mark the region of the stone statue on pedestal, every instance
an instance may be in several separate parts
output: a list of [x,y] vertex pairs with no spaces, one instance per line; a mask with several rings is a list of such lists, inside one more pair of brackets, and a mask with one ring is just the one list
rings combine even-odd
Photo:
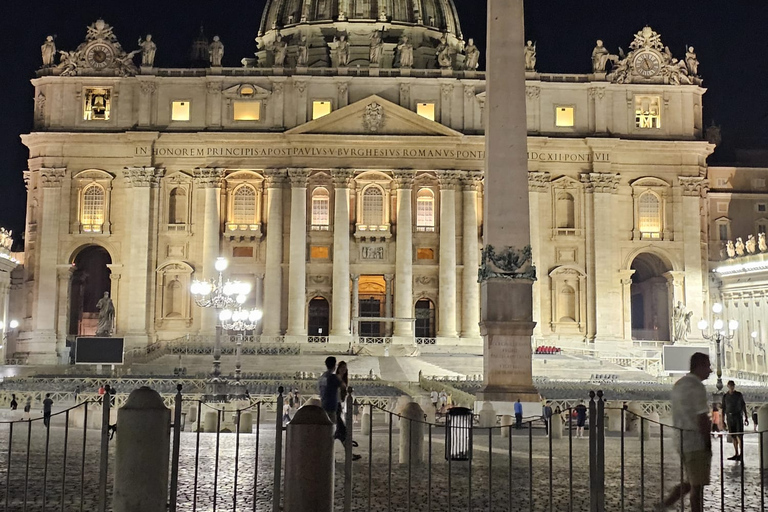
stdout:
[[61,60],[59,66],[62,70],[61,72],[61,76],[72,76],[77,74],[78,65],[79,61],[79,55],[77,51],[58,51],[61,55]]
[[309,47],[308,40],[306,35],[302,35],[299,42],[297,52],[297,67],[306,67],[308,64],[308,53]]
[[379,67],[383,54],[383,49],[384,45],[382,39],[382,31],[376,30],[371,34],[370,39],[369,60],[371,67]]
[[342,34],[338,38],[334,38],[334,42],[336,43],[337,63],[338,67],[348,67],[349,61],[349,43],[347,39],[346,35]]
[[726,244],[726,253],[727,251],[728,258],[733,258],[736,256],[736,252],[735,247],[733,241],[729,240],[728,240]]
[[672,342],[675,343],[686,340],[691,331],[691,320],[693,313],[692,311],[686,312],[684,307],[681,301],[677,301],[677,306],[673,309],[672,322],[673,331],[672,336]]
[[698,68],[699,62],[696,54],[693,46],[689,46],[685,55],[685,61],[688,72],[689,75],[693,77],[698,76]]
[[407,35],[403,35],[397,47],[399,54],[399,67],[402,69],[409,69],[413,67],[413,46],[409,39]]
[[535,71],[537,57],[536,54],[536,44],[529,40],[528,40],[524,49],[525,61],[525,70],[529,72]]
[[46,37],[46,41],[41,46],[42,59],[43,63],[43,67],[54,67],[54,62],[55,56],[57,52],[55,42],[54,43],[55,36],[50,35]]
[[113,330],[115,315],[115,310],[114,305],[109,295],[109,292],[104,292],[104,296],[99,300],[96,306],[99,312],[98,322],[96,332],[96,336],[104,336],[108,337],[111,336]]
[[219,67],[222,65],[222,61],[224,53],[224,46],[220,39],[218,35],[213,37],[213,42],[209,46],[209,61],[212,67]]
[[144,40],[140,39],[138,44],[141,49],[142,58],[141,67],[153,67],[156,50],[156,44],[152,40],[152,35],[148,34]]
[[272,47],[274,61],[273,62],[274,67],[284,67],[286,59],[287,53],[287,42],[283,38],[282,34],[278,32]]
[[597,40],[596,45],[592,53],[592,69],[594,73],[604,73],[608,62],[618,63],[620,56],[611,54],[605,47],[602,40]]
[[442,36],[436,49],[436,53],[438,64],[441,69],[451,69],[452,65],[451,50],[448,44],[445,36]]
[[754,236],[750,234],[745,244],[745,247],[748,254],[754,254],[756,251],[756,240]]
[[768,251],[768,244],[766,244],[766,239],[765,234],[764,232],[760,232],[759,234],[758,232],[758,247],[760,252],[764,252]]
[[736,254],[739,256],[743,256],[745,253],[745,246],[741,237],[737,237],[735,245]]
[[479,65],[480,51],[474,43],[474,39],[469,37],[468,44],[465,49],[465,53],[466,59],[465,61],[466,69],[473,71],[477,69]]

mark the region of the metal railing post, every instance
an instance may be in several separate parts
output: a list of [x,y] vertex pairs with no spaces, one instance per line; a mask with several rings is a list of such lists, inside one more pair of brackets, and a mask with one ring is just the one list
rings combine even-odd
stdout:
[[346,399],[346,407],[345,420],[347,428],[347,435],[344,443],[345,453],[345,476],[344,487],[345,491],[344,498],[344,512],[351,512],[352,508],[352,464],[353,456],[352,452],[353,444],[354,418],[353,409],[354,405],[353,390],[350,387]]
[[605,512],[605,437],[604,433],[605,423],[605,403],[603,399],[603,392],[598,389],[597,394],[598,399],[597,404],[597,416],[596,443],[597,447],[596,460],[598,471],[598,500],[597,504],[598,508],[597,512]]
[[111,389],[109,385],[106,385],[104,394],[102,398],[102,417],[101,430],[100,451],[99,482],[99,512],[106,512],[107,502],[108,461],[109,453],[109,427],[111,399]]
[[590,399],[589,404],[589,478],[590,504],[590,512],[598,512],[597,466],[597,448],[596,444],[597,432],[597,409],[595,401],[595,392],[590,390],[589,395]]
[[181,394],[182,384],[177,384],[177,393],[175,397],[175,405],[173,421],[173,439],[171,465],[170,495],[169,508],[169,512],[176,512],[177,502],[178,477],[179,465],[180,443],[182,403],[183,399]]
[[276,415],[275,452],[274,478],[273,489],[273,512],[280,512],[281,484],[282,456],[283,435],[282,412],[284,399],[283,394],[284,388],[279,385],[277,400]]

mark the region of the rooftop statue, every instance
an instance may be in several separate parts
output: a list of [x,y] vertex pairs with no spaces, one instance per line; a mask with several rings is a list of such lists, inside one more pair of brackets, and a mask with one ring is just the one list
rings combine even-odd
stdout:
[[71,76],[76,75],[80,58],[78,51],[58,51],[61,55],[61,60],[59,66],[62,70],[60,74],[62,76]]
[[286,61],[288,44],[283,38],[282,34],[278,32],[272,47],[274,67],[284,67]]
[[748,254],[754,254],[756,251],[756,240],[754,236],[750,234],[745,244],[745,247]]
[[347,39],[346,35],[342,34],[337,38],[337,37],[334,38],[334,42],[336,46],[335,50],[337,55],[337,63],[338,67],[348,67],[349,61],[349,42]]
[[53,67],[54,65],[55,56],[57,52],[55,42],[54,43],[55,36],[50,35],[46,37],[46,41],[41,46],[42,59],[43,63],[43,67]]
[[537,58],[536,54],[537,52],[536,48],[536,44],[529,40],[528,40],[524,48],[525,64],[525,70],[531,72],[535,71]]
[[743,242],[741,237],[737,237],[735,245],[736,255],[741,256],[745,255],[745,246]]
[[594,73],[604,73],[608,62],[611,62],[615,65],[619,60],[619,56],[610,53],[604,46],[603,41],[598,39],[592,53],[592,69]]
[[468,44],[465,49],[465,54],[466,58],[465,63],[467,70],[475,71],[479,66],[480,51],[474,43],[474,39],[469,37]]
[[438,45],[436,49],[436,54],[439,67],[444,70],[452,68],[452,64],[451,49],[449,45],[445,36],[442,36]]
[[727,255],[729,259],[734,258],[736,255],[736,250],[733,241],[729,240],[728,240],[726,244],[726,249]]
[[220,39],[218,35],[213,37],[213,42],[209,46],[209,61],[212,67],[219,67],[222,65],[222,61],[224,53],[224,46]]
[[369,61],[372,67],[378,67],[380,64],[383,56],[383,52],[384,46],[382,38],[382,31],[376,30],[371,34],[370,38]]
[[764,232],[760,232],[759,234],[758,232],[758,247],[760,252],[764,252],[768,251],[768,244],[766,244],[766,237]]
[[156,44],[152,40],[152,35],[148,33],[143,41],[140,37],[138,44],[141,49],[142,58],[141,67],[154,67],[154,62],[156,50]]
[[694,77],[698,76],[698,70],[699,62],[696,54],[693,46],[688,46],[687,51],[685,55],[685,61],[689,75]]
[[397,47],[399,55],[399,67],[402,69],[409,69],[413,67],[413,46],[409,39],[408,35],[403,35]]
[[297,67],[304,67],[308,66],[308,58],[309,44],[306,35],[302,34],[301,38],[300,38],[297,50]]

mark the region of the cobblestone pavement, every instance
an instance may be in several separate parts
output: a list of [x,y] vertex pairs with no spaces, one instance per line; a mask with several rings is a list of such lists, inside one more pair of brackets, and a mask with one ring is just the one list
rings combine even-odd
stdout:
[[[573,439],[573,457],[569,457],[568,438],[552,441],[552,474],[550,494],[549,441],[538,428],[532,433],[533,458],[529,459],[529,440],[527,432],[516,432],[512,439],[512,474],[507,440],[494,431],[491,462],[487,430],[475,430],[471,480],[469,462],[451,463],[450,486],[442,426],[433,428],[431,477],[426,464],[410,466],[398,464],[398,428],[393,426],[391,472],[389,462],[389,428],[385,425],[375,425],[373,441],[373,459],[369,466],[367,437],[355,432],[359,445],[354,451],[363,457],[353,465],[353,511],[367,511],[369,500],[369,469],[374,492],[370,493],[370,511],[406,511],[424,511],[467,510],[472,511],[501,510],[528,511],[531,491],[534,511],[587,511],[589,501],[588,472],[588,439]],[[219,435],[218,473],[215,434],[201,434],[199,448],[195,433],[182,433],[179,478],[178,511],[206,511],[221,510],[252,511],[255,494],[257,511],[271,510],[274,475],[275,430],[272,424],[263,423],[260,430],[257,466],[254,434],[241,434],[238,450],[235,434]],[[50,433],[47,477],[44,485],[46,433],[40,421],[33,422],[30,444],[26,511],[35,512],[43,511],[43,491],[46,496],[46,510],[80,511],[81,477],[84,497],[82,511],[97,511],[99,433],[91,429],[87,433],[83,473],[83,429],[69,429],[65,462],[63,420],[55,418]],[[679,480],[679,464],[671,437],[664,440],[665,460],[661,464],[659,436],[655,436],[641,448],[636,436],[625,437],[624,491],[624,511],[650,511],[661,495],[662,466],[666,492]],[[14,426],[9,486],[7,490],[9,425],[0,425],[0,510],[4,510],[6,491],[8,498],[8,512],[24,510],[25,479],[27,454],[27,422]],[[621,511],[621,439],[612,433],[606,438],[606,511]],[[759,456],[756,436],[747,436],[744,470],[744,511],[760,511]],[[723,466],[725,511],[741,511],[741,465],[726,460]],[[707,511],[720,510],[720,463],[719,446],[716,442],[711,485],[706,489]],[[336,509],[342,511],[344,470],[342,447],[337,442]],[[568,466],[573,461],[573,486],[571,490]],[[529,486],[529,461],[532,461],[533,487]],[[731,446],[724,442],[724,457],[731,456]],[[197,485],[195,489],[195,456],[198,460]],[[110,465],[113,461],[114,440],[110,445]],[[238,461],[237,486],[235,486],[235,457]],[[512,498],[509,508],[510,482]],[[110,494],[112,474],[110,467]]]

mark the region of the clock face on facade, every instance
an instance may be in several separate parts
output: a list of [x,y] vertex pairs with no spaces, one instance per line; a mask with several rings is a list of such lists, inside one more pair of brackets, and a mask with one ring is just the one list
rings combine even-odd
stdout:
[[111,46],[103,43],[96,43],[86,49],[85,56],[88,65],[97,70],[103,69],[109,66],[114,60],[114,51]]
[[661,63],[660,57],[655,52],[645,51],[647,52],[642,52],[636,55],[634,61],[634,68],[636,73],[646,78],[652,77],[660,71]]

